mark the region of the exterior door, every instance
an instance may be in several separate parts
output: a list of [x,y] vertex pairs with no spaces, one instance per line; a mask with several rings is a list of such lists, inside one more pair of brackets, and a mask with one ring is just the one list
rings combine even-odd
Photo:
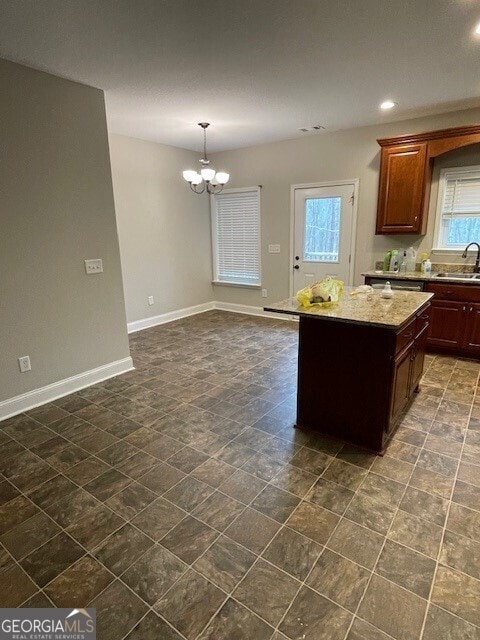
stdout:
[[338,278],[350,285],[350,266],[352,253],[354,197],[354,183],[306,188],[298,187],[294,188],[294,252],[292,266],[294,275],[293,280],[293,294],[304,287],[329,276]]

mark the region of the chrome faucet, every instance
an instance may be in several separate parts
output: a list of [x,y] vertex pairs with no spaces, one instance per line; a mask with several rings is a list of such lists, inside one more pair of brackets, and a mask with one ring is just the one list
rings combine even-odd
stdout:
[[479,273],[480,271],[480,244],[476,242],[471,242],[465,249],[462,255],[463,258],[467,258],[467,253],[469,248],[474,244],[477,248],[477,254],[475,262],[474,271],[474,273]]

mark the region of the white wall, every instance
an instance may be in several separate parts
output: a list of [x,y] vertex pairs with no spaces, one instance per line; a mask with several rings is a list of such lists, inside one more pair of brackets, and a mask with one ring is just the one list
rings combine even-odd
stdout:
[[[112,188],[103,92],[0,59],[0,402],[95,368],[129,357],[118,242]],[[88,258],[103,258],[104,273],[92,276],[85,275],[84,262]],[[17,357],[31,356],[32,372],[19,373]]]
[[[126,304],[127,319],[129,323],[211,301],[213,297],[211,282],[212,278],[209,202],[208,194],[196,195],[182,179],[182,170],[196,167],[200,154],[187,150],[112,134],[110,138],[111,162]],[[148,306],[148,297],[154,295],[154,306]]]
[[[359,193],[354,285],[363,282],[360,273],[373,267],[387,249],[407,247],[414,243],[422,252],[432,248],[434,218],[430,215],[427,236],[375,236],[375,227],[380,159],[380,148],[376,141],[380,138],[471,124],[480,123],[480,108],[463,111],[388,124],[320,134],[298,139],[215,154],[214,158],[215,166],[224,168],[231,176],[229,187],[244,187],[261,184],[262,248],[262,286],[268,289],[268,299],[261,299],[261,292],[236,287],[214,286],[214,300],[258,306],[290,296],[289,279],[292,262],[289,249],[290,237],[290,185],[353,178],[359,178]],[[267,254],[267,244],[281,244],[281,254]],[[466,152],[466,164],[478,152],[478,148]],[[435,205],[435,192],[430,203]]]

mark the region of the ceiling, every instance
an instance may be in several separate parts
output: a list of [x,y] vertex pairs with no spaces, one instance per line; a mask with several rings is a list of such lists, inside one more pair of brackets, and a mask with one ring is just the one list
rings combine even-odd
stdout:
[[[112,132],[197,150],[201,148],[202,139],[198,121],[212,122],[208,135],[209,150],[215,151],[322,133],[301,134],[298,128],[321,124],[329,131],[393,120],[480,104],[480,38],[472,33],[480,18],[480,6],[477,0],[0,0],[0,56],[105,90],[109,128]],[[381,114],[377,105],[388,97],[399,104],[393,111]]]

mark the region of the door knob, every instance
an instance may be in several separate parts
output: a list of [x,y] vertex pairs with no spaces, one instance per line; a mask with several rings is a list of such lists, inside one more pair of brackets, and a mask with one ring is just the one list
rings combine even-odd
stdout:
[[294,269],[298,270],[299,269],[299,265],[294,265]]
[[295,256],[295,260],[298,261],[299,261],[299,256]]

